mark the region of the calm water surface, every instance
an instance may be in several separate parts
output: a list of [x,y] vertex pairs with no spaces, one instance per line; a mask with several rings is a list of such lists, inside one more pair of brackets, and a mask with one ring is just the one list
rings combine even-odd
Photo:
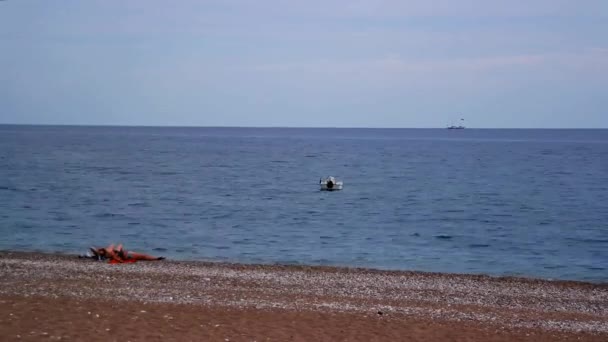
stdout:
[[[165,128],[13,126],[0,126],[0,249],[82,252],[90,245],[123,242],[128,247],[174,258],[265,263],[340,265],[377,268],[528,276],[608,282],[608,130],[528,130],[318,129]],[[330,193],[318,191],[318,179],[328,174],[344,179],[344,191]]]

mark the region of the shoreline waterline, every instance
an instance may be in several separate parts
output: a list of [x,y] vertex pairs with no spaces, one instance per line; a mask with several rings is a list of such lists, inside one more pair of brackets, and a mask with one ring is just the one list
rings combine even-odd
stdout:
[[[414,270],[403,270],[344,266],[295,264],[283,263],[256,263],[207,260],[189,260],[168,258],[161,261],[151,262],[161,268],[164,263],[168,268],[172,265],[180,265],[196,267],[223,268],[237,270],[255,270],[278,271],[309,272],[335,274],[365,274],[383,276],[405,277],[409,276],[426,277],[438,277],[466,279],[476,281],[503,282],[514,282],[536,284],[544,283],[559,286],[578,286],[608,289],[608,282],[597,281],[599,282],[564,279],[551,279],[529,276],[499,276],[488,274],[437,272]],[[68,261],[89,262],[93,264],[107,264],[107,262],[79,258],[78,254],[58,252],[28,251],[13,250],[0,250],[0,259],[14,257],[27,260],[47,260]],[[142,261],[138,264],[149,264],[150,262]]]

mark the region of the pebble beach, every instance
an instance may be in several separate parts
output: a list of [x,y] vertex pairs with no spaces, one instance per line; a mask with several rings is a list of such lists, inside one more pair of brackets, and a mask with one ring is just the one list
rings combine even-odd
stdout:
[[0,335],[5,340],[39,340],[41,336],[59,340],[80,340],[85,336],[90,340],[180,340],[246,341],[369,340],[570,340],[603,341],[608,340],[608,284],[598,284],[502,277],[374,270],[347,268],[162,261],[115,265],[83,259],[68,255],[14,252],[0,252]]

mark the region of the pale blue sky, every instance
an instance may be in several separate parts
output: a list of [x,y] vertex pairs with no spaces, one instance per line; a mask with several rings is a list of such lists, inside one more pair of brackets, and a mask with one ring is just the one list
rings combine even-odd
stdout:
[[506,1],[474,0],[301,1],[189,0],[174,1],[158,0],[9,0],[0,2],[0,123],[235,126],[443,127],[463,115],[470,127],[608,127],[608,0],[514,0]]

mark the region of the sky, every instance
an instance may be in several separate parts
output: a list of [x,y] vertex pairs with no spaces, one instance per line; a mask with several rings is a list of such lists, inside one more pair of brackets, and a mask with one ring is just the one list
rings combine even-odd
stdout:
[[313,127],[443,127],[464,118],[467,127],[488,128],[608,128],[608,0],[376,0],[345,1],[241,0],[8,0],[0,2],[0,123],[28,124]]

